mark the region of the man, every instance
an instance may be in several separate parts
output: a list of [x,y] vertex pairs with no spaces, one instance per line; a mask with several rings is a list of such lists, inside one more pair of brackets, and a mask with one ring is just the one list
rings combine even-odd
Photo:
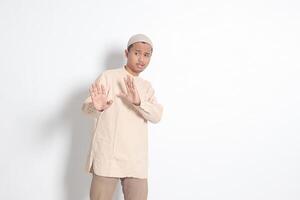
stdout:
[[154,90],[149,82],[139,77],[139,74],[145,70],[149,63],[153,52],[153,45],[149,37],[143,34],[136,34],[129,39],[125,53],[127,60],[126,65],[120,68],[107,70],[103,71],[89,89],[90,95],[83,104],[82,108],[83,112],[92,116],[95,118],[95,125],[89,154],[87,164],[87,171],[93,174],[90,191],[90,196],[91,200],[111,200],[115,190],[117,183],[120,179],[125,200],[146,200],[148,193],[148,184],[147,180],[148,170],[148,122],[156,123],[161,120],[163,109],[162,105],[158,103],[154,94]]

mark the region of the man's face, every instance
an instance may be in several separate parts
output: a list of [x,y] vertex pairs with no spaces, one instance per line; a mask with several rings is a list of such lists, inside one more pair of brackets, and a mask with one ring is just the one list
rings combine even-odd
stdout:
[[126,66],[133,72],[137,74],[145,70],[149,63],[151,58],[152,53],[152,49],[150,45],[146,43],[138,42],[136,43],[134,43],[128,52],[126,48],[125,53],[127,58],[127,62]]

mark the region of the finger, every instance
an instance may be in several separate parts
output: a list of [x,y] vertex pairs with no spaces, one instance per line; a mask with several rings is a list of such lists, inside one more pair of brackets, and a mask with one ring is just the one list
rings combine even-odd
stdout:
[[119,97],[123,97],[124,95],[124,93],[120,92],[120,93],[116,95]]
[[99,84],[100,83],[95,83],[95,87],[96,91],[97,94],[101,94],[101,90]]
[[134,93],[135,91],[134,81],[133,77],[131,77],[130,86],[131,91]]
[[130,102],[130,101],[127,94],[125,94],[122,92],[117,95],[117,96],[124,100],[128,102]]
[[106,103],[109,105],[111,105],[113,102],[113,100],[110,100]]
[[108,96],[110,92],[110,90],[111,88],[109,86],[106,96]]
[[135,84],[134,78],[132,81],[132,89],[135,90],[136,89]]
[[113,102],[111,99],[110,102],[109,100],[105,106],[104,105],[104,110],[111,106]]
[[106,91],[104,85],[101,84],[101,88],[102,94],[106,94]]
[[129,88],[132,88],[132,76],[131,78],[128,74],[128,84]]
[[132,86],[132,76],[131,78],[128,74],[128,87],[131,93],[133,91]]
[[124,78],[126,89],[127,94],[129,92],[129,88],[128,81],[127,82],[126,78]]
[[90,85],[89,92],[91,97],[94,97],[95,95],[93,91],[92,85],[91,87]]
[[97,88],[94,82],[92,85],[92,91],[95,96],[97,93]]
[[123,97],[126,98],[127,95],[125,93],[121,92],[120,93],[116,95],[119,97]]
[[131,78],[131,86],[133,89],[134,82],[134,78],[132,76]]
[[126,86],[128,86],[128,77],[124,77],[124,81]]
[[129,88],[132,89],[132,82],[133,78],[129,76],[128,77]]

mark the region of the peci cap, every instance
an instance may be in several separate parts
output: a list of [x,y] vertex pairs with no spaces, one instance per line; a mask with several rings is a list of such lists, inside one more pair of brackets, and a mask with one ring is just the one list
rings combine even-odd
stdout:
[[148,43],[153,49],[153,45],[152,42],[149,37],[143,34],[136,34],[132,36],[131,36],[127,44],[127,48],[128,47],[132,44],[138,42],[144,42]]

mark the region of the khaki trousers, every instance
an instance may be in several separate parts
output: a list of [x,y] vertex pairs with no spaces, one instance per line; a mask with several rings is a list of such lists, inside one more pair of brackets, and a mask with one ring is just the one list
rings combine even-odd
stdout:
[[132,178],[132,177],[119,178],[111,177],[99,176],[93,173],[93,176],[91,184],[90,193],[90,199],[93,200],[112,200],[118,181],[120,180],[124,197],[125,200],[147,200],[148,190],[148,184],[147,179]]

